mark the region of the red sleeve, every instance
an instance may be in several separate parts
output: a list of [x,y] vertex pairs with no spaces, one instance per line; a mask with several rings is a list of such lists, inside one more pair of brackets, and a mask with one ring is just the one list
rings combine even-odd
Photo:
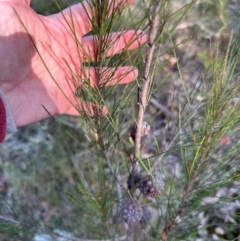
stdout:
[[6,134],[6,127],[7,123],[6,112],[5,106],[3,101],[0,97],[0,142],[3,142],[5,138]]

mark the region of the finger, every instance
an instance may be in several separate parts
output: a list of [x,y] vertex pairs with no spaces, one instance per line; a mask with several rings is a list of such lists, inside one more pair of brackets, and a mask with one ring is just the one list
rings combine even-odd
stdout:
[[136,68],[127,66],[126,67],[112,68],[102,68],[99,70],[93,67],[84,69],[82,73],[81,78],[82,84],[78,87],[82,88],[97,87],[110,86],[118,84],[125,84],[133,81],[137,78],[138,74],[138,70]]
[[[96,13],[96,9],[93,9],[94,3],[90,4],[88,3],[91,1],[85,1],[82,3],[80,3],[72,6],[57,14],[51,16],[51,18],[57,18],[68,30],[69,28],[69,24],[74,31],[75,31],[77,36],[82,36],[88,33],[92,30],[92,24],[97,15]],[[107,6],[109,16],[115,12],[119,9],[126,7],[130,5],[135,1],[133,0],[109,0],[108,3],[108,8]],[[94,1],[98,1],[100,0],[96,0]],[[74,20],[74,25],[73,23]]]
[[31,1],[32,0],[21,0],[17,2],[19,2],[21,1],[22,2],[28,5],[30,5]]
[[[138,31],[130,30],[131,31],[113,33],[113,34],[106,35],[103,39],[106,43],[103,45],[107,48],[104,55],[107,57],[117,54],[118,54],[125,50],[132,50],[138,48],[138,47],[146,42],[146,36],[142,31]],[[82,45],[83,53],[83,57],[82,61],[85,62],[89,62],[97,60],[98,46],[98,40],[93,36],[88,36],[83,38]]]
[[105,116],[108,112],[106,106],[97,106],[89,102],[82,101],[81,99],[76,99],[75,105],[74,106],[72,102],[71,105],[71,106],[68,110],[64,111],[64,114],[80,116],[78,115],[85,115],[91,117],[100,117]]
[[[12,3],[20,5],[18,4],[27,4],[29,6],[31,2],[31,0],[8,0],[8,3]],[[6,0],[0,0],[0,2],[6,2]]]

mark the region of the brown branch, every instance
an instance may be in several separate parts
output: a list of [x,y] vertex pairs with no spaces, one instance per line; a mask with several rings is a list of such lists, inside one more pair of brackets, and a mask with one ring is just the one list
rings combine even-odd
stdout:
[[191,182],[186,186],[185,191],[182,200],[176,213],[172,218],[170,222],[163,228],[162,234],[161,236],[163,241],[165,241],[167,238],[172,229],[176,222],[178,217],[182,214],[186,205],[187,201],[188,195],[192,188],[193,182]]
[[200,160],[198,165],[195,170],[190,181],[185,188],[182,199],[177,211],[173,217],[171,219],[165,226],[163,229],[162,234],[162,241],[168,240],[167,239],[167,238],[173,227],[176,223],[177,219],[183,212],[186,206],[188,199],[189,194],[191,191],[193,187],[195,179],[198,173],[199,169],[202,165],[202,163],[204,159]]
[[[137,129],[135,143],[135,154],[136,158],[138,158],[140,153],[141,145],[141,131],[144,115],[145,110],[147,103],[148,95],[148,91],[150,86],[151,80],[152,80],[150,76],[151,66],[153,60],[154,54],[154,52],[156,45],[155,43],[159,28],[160,24],[160,17],[159,13],[160,7],[160,0],[156,0],[153,6],[152,5],[152,10],[150,26],[146,50],[146,55],[144,63],[145,63],[142,76],[142,86],[141,90],[139,104],[138,102],[139,107],[137,121]],[[132,168],[136,170],[138,165],[138,161]]]

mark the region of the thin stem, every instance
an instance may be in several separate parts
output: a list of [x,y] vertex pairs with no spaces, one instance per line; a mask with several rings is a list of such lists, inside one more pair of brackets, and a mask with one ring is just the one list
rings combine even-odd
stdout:
[[22,224],[20,222],[14,219],[0,215],[0,220],[8,222],[19,225]]
[[193,182],[193,178],[192,181],[186,186],[184,194],[182,200],[176,213],[171,220],[164,228],[162,232],[162,240],[165,241],[167,238],[169,234],[172,229],[172,228],[175,224],[178,217],[179,216],[181,215],[183,211],[187,201],[188,195],[192,188]]

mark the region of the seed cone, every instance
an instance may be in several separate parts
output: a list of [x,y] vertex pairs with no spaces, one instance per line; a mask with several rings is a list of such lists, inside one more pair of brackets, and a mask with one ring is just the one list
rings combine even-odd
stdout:
[[150,175],[146,175],[144,178],[143,176],[140,182],[139,187],[140,192],[146,196],[154,198],[158,196],[162,191],[164,186],[164,183],[160,175],[154,175],[153,177]]
[[[142,136],[146,136],[150,133],[151,129],[151,126],[147,123],[149,122],[143,121],[141,129],[141,136],[144,137]],[[135,141],[137,129],[137,124],[135,123],[131,125],[128,132],[129,137],[131,137],[133,141]]]
[[134,175],[131,173],[128,178],[127,183],[128,189],[132,189],[132,185],[134,187],[138,187],[139,184],[141,180],[141,174],[139,173],[134,173]]
[[131,200],[133,199],[128,198],[123,202],[121,212],[122,210],[122,215],[123,221],[129,224],[132,224],[140,221],[142,217],[142,208],[137,201]]

